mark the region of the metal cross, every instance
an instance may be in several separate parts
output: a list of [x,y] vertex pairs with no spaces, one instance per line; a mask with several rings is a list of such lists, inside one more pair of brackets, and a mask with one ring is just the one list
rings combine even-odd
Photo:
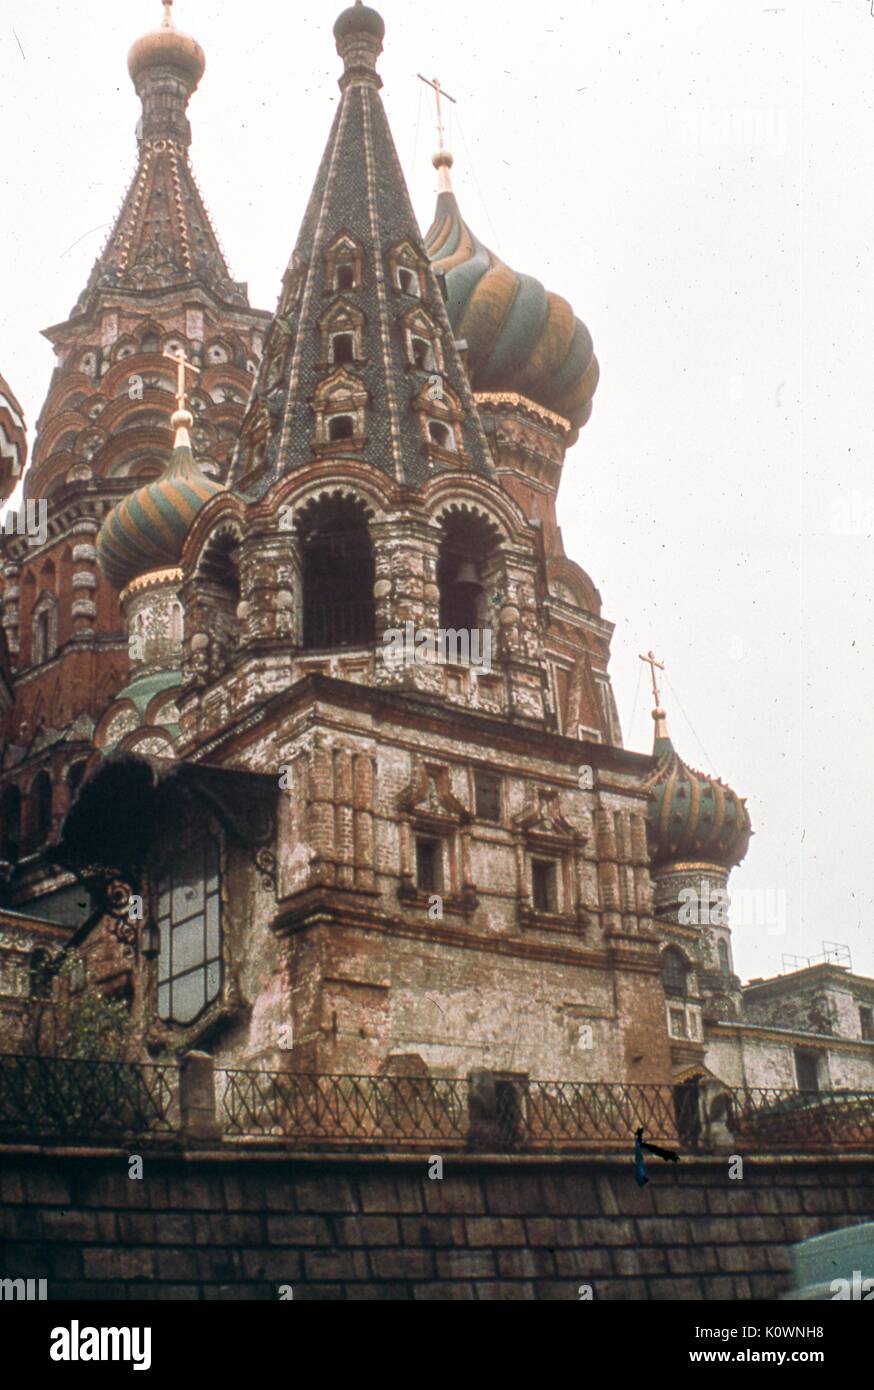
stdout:
[[173,28],[172,13],[172,7],[175,0],[162,0],[164,8],[164,14],[162,23],[165,28]]
[[442,97],[456,105],[457,100],[445,91],[437,78],[430,80],[418,73],[420,80],[435,91],[436,97],[439,146],[442,151],[445,147],[445,136],[441,101]]
[[177,387],[176,398],[178,410],[182,411],[186,410],[186,381],[185,376],[186,370],[193,372],[195,375],[199,374],[199,369],[186,359],[184,351],[180,348],[178,352],[164,351],[163,356],[175,362],[177,366]]
[[656,675],[656,670],[665,671],[665,666],[656,659],[653,652],[651,651],[646,655],[640,655],[639,659],[650,666],[651,674],[653,695],[656,708],[660,707],[660,695]]

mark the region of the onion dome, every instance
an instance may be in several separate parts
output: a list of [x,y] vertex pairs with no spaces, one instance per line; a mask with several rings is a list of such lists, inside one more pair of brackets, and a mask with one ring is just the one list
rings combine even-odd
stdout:
[[355,34],[362,33],[367,34],[381,42],[385,36],[385,24],[378,12],[363,4],[362,0],[356,0],[355,4],[344,11],[338,18],[333,29],[334,37],[338,42]]
[[114,588],[121,590],[135,578],[148,572],[173,567],[178,563],[186,536],[197,515],[211,498],[223,490],[222,485],[204,474],[193,459],[188,432],[194,420],[187,410],[179,410],[171,417],[176,433],[174,452],[165,472],[121,501],[103,522],[97,544],[100,567]]
[[657,760],[656,772],[644,785],[648,792],[647,827],[653,866],[657,868],[685,860],[708,863],[729,869],[740,863],[747,851],[752,830],[746,802],[720,780],[690,768],[678,757],[668,733],[664,711],[657,708],[652,715],[656,722],[654,756]]
[[128,64],[129,73],[134,83],[148,68],[171,67],[185,74],[194,89],[204,75],[206,64],[204,51],[196,40],[175,28],[172,21],[172,0],[163,0],[164,16],[161,26],[136,41],[129,51]]
[[576,430],[587,423],[600,374],[591,336],[565,299],[546,291],[538,280],[510,269],[474,235],[463,219],[455,195],[448,186],[451,155],[442,149],[433,160],[441,175],[435,219],[425,241],[435,271],[445,273],[448,296],[447,307],[457,338],[467,342],[467,363],[473,389],[477,392],[515,392],[566,418]]
[[14,490],[23,474],[27,458],[27,438],[23,410],[4,377],[0,373],[0,501],[5,501]]

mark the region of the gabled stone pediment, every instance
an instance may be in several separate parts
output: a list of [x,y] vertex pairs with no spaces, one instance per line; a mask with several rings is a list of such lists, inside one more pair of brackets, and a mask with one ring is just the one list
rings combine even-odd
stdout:
[[537,786],[527,792],[525,811],[513,818],[513,825],[516,830],[528,836],[536,836],[553,839],[578,840],[583,838],[581,831],[564,817],[561,804],[561,793],[556,789]]
[[398,801],[398,809],[401,813],[423,820],[442,820],[456,823],[469,821],[470,812],[451,792],[449,768],[443,765],[417,760],[409,786]]

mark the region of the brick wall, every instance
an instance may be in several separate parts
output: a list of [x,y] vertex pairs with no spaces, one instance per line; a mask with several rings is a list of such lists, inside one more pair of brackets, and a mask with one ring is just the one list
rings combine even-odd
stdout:
[[777,1160],[746,1163],[743,1181],[729,1181],[727,1161],[711,1159],[653,1168],[648,1188],[637,1190],[630,1161],[606,1159],[448,1159],[442,1180],[429,1180],[426,1158],[381,1160],[182,1156],[145,1159],[143,1181],[129,1179],[127,1156],[0,1154],[0,1236],[4,1277],[47,1277],[50,1298],[278,1299],[281,1285],[292,1285],[294,1299],[578,1299],[580,1284],[591,1284],[595,1299],[769,1299],[789,1286],[787,1244],[874,1217],[874,1160]]

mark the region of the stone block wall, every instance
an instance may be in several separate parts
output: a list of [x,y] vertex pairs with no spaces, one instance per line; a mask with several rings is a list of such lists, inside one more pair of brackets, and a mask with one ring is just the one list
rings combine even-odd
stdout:
[[130,1179],[128,1154],[12,1152],[0,1152],[0,1255],[3,1278],[46,1277],[49,1299],[276,1300],[289,1285],[296,1300],[577,1300],[586,1284],[596,1300],[769,1300],[789,1288],[788,1245],[826,1231],[874,1219],[874,1159],[747,1159],[742,1180],[729,1180],[727,1159],[684,1159],[680,1165],[652,1164],[649,1187],[637,1189],[630,1158],[445,1158],[443,1179],[430,1179],[427,1157],[280,1157],[222,1152],[145,1156],[143,1180]]

